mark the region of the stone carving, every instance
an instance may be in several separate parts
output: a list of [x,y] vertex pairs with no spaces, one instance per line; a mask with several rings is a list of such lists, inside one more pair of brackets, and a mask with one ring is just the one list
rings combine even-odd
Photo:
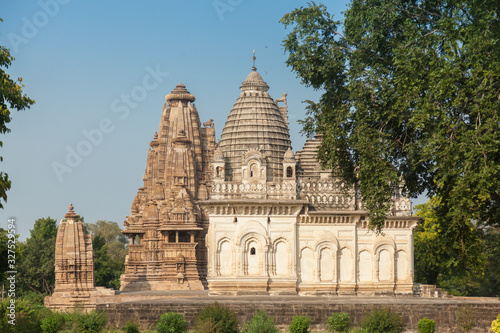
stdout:
[[275,103],[278,104],[278,102],[284,102],[284,105],[287,106],[287,93],[285,92],[282,94],[282,98],[276,99],[275,98]]
[[213,128],[214,126],[213,119],[209,119],[209,121],[203,123],[204,126],[206,127]]

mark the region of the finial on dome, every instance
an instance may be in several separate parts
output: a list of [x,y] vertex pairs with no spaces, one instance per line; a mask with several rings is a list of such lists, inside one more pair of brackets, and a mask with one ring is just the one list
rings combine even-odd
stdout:
[[70,202],[69,211],[63,216],[67,219],[75,219],[75,220],[79,218],[80,216],[76,214],[75,214],[74,210],[74,206]]
[[256,58],[255,53],[255,49],[253,50],[253,54],[252,58],[253,62],[252,70],[255,71],[256,71],[257,68],[255,66],[255,62]]

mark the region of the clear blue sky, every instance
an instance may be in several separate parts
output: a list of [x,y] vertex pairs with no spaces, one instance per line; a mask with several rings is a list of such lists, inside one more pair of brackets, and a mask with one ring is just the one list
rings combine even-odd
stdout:
[[[98,1],[56,0],[26,1],[3,0],[1,5],[0,44],[8,47],[17,60],[7,71],[13,78],[24,78],[26,94],[37,102],[30,110],[12,113],[11,133],[0,136],[2,141],[0,170],[7,172],[12,182],[7,201],[0,213],[0,227],[6,228],[8,217],[15,217],[21,239],[26,239],[37,218],[49,216],[58,220],[66,213],[70,201],[74,204],[76,212],[85,217],[85,221],[112,220],[120,224],[130,212],[130,205],[142,181],[145,168],[148,145],[158,127],[165,96],[181,81],[196,98],[196,104],[202,122],[213,117],[218,139],[230,110],[240,92],[239,86],[251,69],[252,49],[256,50],[256,67],[268,84],[272,98],[280,98],[283,91],[288,93],[290,132],[294,151],[300,150],[305,140],[299,133],[301,127],[296,121],[305,117],[303,99],[318,99],[319,93],[302,85],[285,63],[287,57],[281,44],[288,31],[278,22],[283,15],[300,6],[306,6],[307,1],[219,0],[181,1],[152,0],[146,1]],[[330,12],[340,19],[347,0],[325,2]]]

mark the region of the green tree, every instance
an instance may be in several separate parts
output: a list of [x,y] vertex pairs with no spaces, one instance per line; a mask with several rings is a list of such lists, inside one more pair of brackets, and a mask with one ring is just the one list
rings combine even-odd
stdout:
[[30,232],[30,237],[24,242],[19,244],[21,259],[17,264],[18,268],[20,283],[17,285],[21,287],[21,292],[26,293],[30,291],[36,292],[42,295],[49,295],[53,293],[55,282],[55,247],[57,231],[56,220],[49,217],[37,219],[33,228]]
[[90,224],[86,224],[86,230],[94,237],[98,235],[104,238],[105,242],[108,247],[108,253],[111,259],[124,262],[127,251],[127,238],[123,233],[122,235],[122,230],[119,226],[117,222],[104,220],[99,220],[94,223]]
[[[424,223],[418,226],[415,232],[414,242],[415,250],[415,281],[423,283],[436,284],[455,294],[464,294],[475,293],[483,274],[485,259],[483,252],[484,247],[483,234],[471,221],[465,221],[464,225],[468,230],[469,237],[463,242],[457,242],[449,238],[454,235],[453,228],[457,225],[446,226],[438,216],[436,210],[441,200],[432,197],[428,202],[415,207],[417,215],[425,218]],[[456,266],[461,266],[465,269],[455,270]],[[454,230],[458,233],[462,230]],[[456,256],[461,253],[461,257]]]
[[484,275],[478,293],[481,296],[500,297],[500,228],[486,227],[484,231],[483,242],[483,253],[485,258]]
[[434,208],[438,202],[438,198],[432,198],[425,203],[415,206],[416,215],[425,218],[424,223],[420,224],[415,230],[414,239],[415,271],[415,281],[424,284],[435,284],[444,264],[447,251],[445,244],[441,241],[440,235],[441,227],[434,211]]
[[[436,215],[435,209],[439,204],[439,199],[432,198],[427,202],[415,207],[417,215],[425,218],[425,222],[416,228],[414,237],[415,259],[415,281],[427,284],[436,284],[454,294],[461,295],[495,296],[500,295],[500,229],[492,226],[484,226],[476,227],[477,223],[469,222],[468,227],[475,232],[473,238],[468,239],[463,252],[467,255],[462,259],[466,269],[458,271],[453,269],[456,265],[457,258],[455,258],[456,249],[448,247],[453,242],[447,239],[452,234]],[[461,243],[456,243],[452,246],[459,246]]]
[[[11,55],[9,49],[3,46],[0,46],[0,134],[10,133],[10,129],[6,126],[11,120],[10,114],[12,109],[19,111],[29,108],[35,102],[23,93],[24,84],[22,84],[22,78],[18,78],[17,81],[12,80],[5,70],[10,66],[15,58]],[[7,196],[6,192],[11,188],[11,182],[6,173],[0,171],[0,208],[3,208],[2,198],[5,202],[7,200]],[[2,141],[0,141],[0,148],[2,145]],[[2,161],[2,157],[0,155],[0,161]],[[4,21],[1,18],[0,21]]]
[[124,273],[124,268],[125,257],[127,253],[126,242],[126,238],[121,232],[121,230],[117,223],[112,221],[100,220],[93,224],[85,224],[87,231],[92,235],[95,260],[94,262],[95,282],[97,286],[104,286],[112,288],[119,289],[120,285],[120,275]]
[[323,164],[349,184],[356,184],[370,215],[371,228],[380,231],[389,208],[395,185],[402,184],[411,198],[424,193],[441,198],[435,211],[441,222],[447,245],[455,254],[454,270],[467,270],[467,244],[476,237],[477,230],[469,227],[471,219],[494,225],[500,224],[500,105],[499,92],[500,86],[499,9],[497,0],[441,0],[435,1],[413,0],[352,0],[344,15],[342,26],[328,12],[325,6],[314,3],[285,15],[281,20],[285,27],[294,27],[284,41],[285,50],[289,53],[287,62],[305,85],[324,91],[318,102],[307,101],[308,118],[304,122],[304,131],[308,134],[317,133],[323,136],[319,157]]
[[102,236],[98,235],[93,237],[94,265],[94,277],[96,286],[104,286],[110,288],[114,288],[118,289],[120,284],[119,278],[123,271],[124,263],[112,259],[109,254],[109,250],[105,240]]

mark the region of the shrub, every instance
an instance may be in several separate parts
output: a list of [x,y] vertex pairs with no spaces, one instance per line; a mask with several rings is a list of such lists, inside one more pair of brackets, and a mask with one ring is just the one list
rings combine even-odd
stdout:
[[371,333],[399,333],[403,331],[404,325],[401,318],[397,313],[393,312],[389,309],[377,309],[373,309],[369,315],[362,320],[361,326],[366,332]]
[[97,333],[101,332],[106,324],[107,320],[106,315],[102,312],[92,311],[85,314],[78,315],[78,324],[80,332],[85,333]]
[[262,310],[258,310],[250,321],[246,323],[245,327],[243,331],[245,333],[280,333],[279,329],[275,326],[273,318],[268,316],[266,312]]
[[137,323],[129,321],[123,329],[122,327],[122,331],[126,333],[140,333],[139,327]]
[[204,321],[196,323],[194,332],[199,333],[210,333],[217,332],[215,323],[214,322],[212,319],[209,318]]
[[349,314],[340,312],[338,313],[333,313],[327,320],[328,327],[330,332],[349,332],[351,327]]
[[475,311],[469,306],[464,306],[459,308],[456,312],[456,318],[458,326],[462,328],[464,332],[468,332],[469,331],[474,327],[476,323],[475,316]]
[[41,326],[43,333],[56,333],[61,330],[62,330],[64,324],[65,318],[63,313],[57,312],[51,312],[51,313],[46,316],[46,317],[42,319]]
[[435,331],[435,321],[424,317],[418,323],[418,332],[421,333],[434,333]]
[[196,319],[195,332],[200,333],[207,333],[211,332],[224,333],[238,333],[238,319],[236,313],[225,307],[221,306],[217,303],[214,304],[205,308],[201,310]]
[[9,321],[13,319],[6,316],[10,313],[11,309],[8,308],[11,304],[10,298],[6,298],[2,303],[0,300],[0,332],[5,333],[15,333],[19,332],[42,333],[41,323],[43,318],[49,315],[50,311],[43,305],[43,298],[37,297],[33,298],[21,297],[15,300],[15,325],[10,324]]
[[155,331],[159,333],[186,333],[188,325],[183,315],[176,313],[172,312],[168,312],[161,315],[158,321],[156,326]]
[[491,329],[494,333],[500,333],[500,313],[497,317],[497,319],[492,322]]
[[296,316],[292,319],[291,323],[288,328],[291,333],[308,333],[310,332],[309,328],[311,323],[311,319],[309,317],[305,316]]

